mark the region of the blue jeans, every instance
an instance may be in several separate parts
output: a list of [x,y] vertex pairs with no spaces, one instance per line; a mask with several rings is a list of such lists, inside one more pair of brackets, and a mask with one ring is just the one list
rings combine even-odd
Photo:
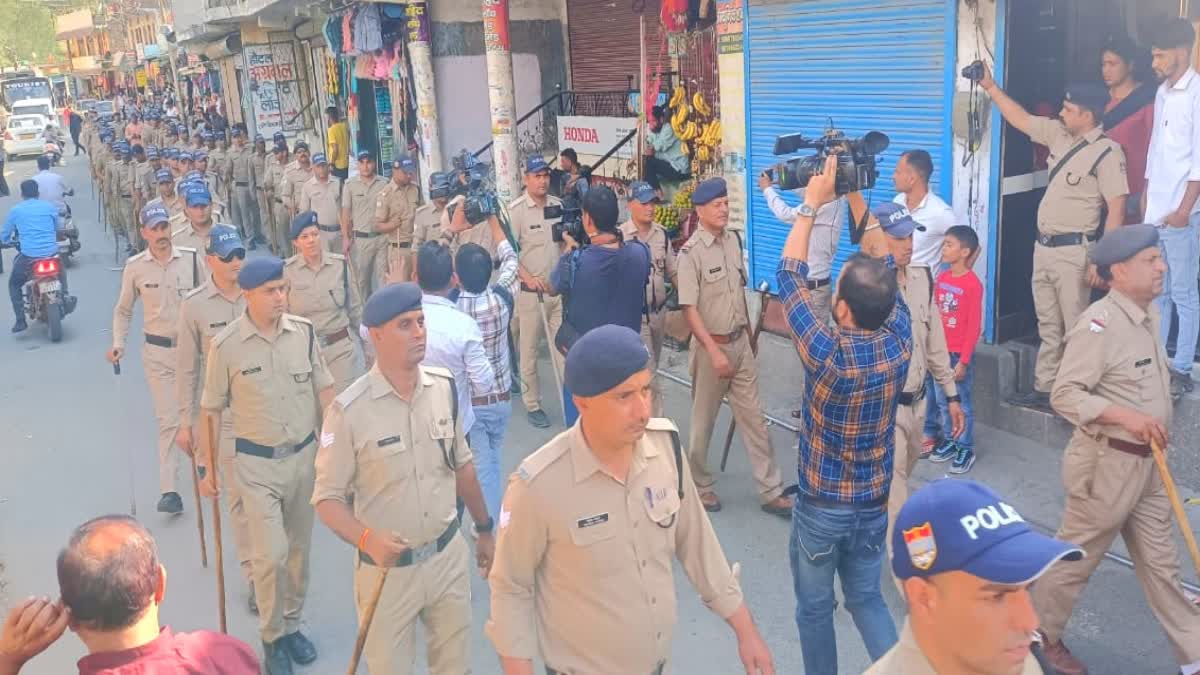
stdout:
[[1164,281],[1164,292],[1157,300],[1161,313],[1161,331],[1164,345],[1168,339],[1172,320],[1172,307],[1178,314],[1178,326],[1175,355],[1171,365],[1176,372],[1190,373],[1195,355],[1198,330],[1200,326],[1200,291],[1197,286],[1197,277],[1200,270],[1200,214],[1193,214],[1185,228],[1163,227],[1160,231],[1160,246],[1168,268]]
[[[20,322],[25,316],[24,307],[23,286],[32,276],[34,263],[41,258],[31,258],[19,253],[14,258],[8,282],[11,303],[13,308],[15,319]],[[65,264],[60,264],[59,279],[64,298],[68,293],[67,278]]]
[[793,511],[789,553],[797,605],[796,615],[805,675],[838,675],[838,669],[833,614],[836,605],[833,586],[835,571],[840,578],[846,605],[861,635],[872,661],[877,660],[897,642],[897,631],[881,591],[881,569],[886,551],[887,513],[885,505],[857,508],[849,505],[837,508],[817,505],[798,495]]
[[[927,376],[926,389],[930,401],[924,426],[924,438],[938,440],[949,439],[952,426],[945,392],[935,382],[931,374]],[[973,426],[974,420],[972,400],[972,393],[974,362],[967,364],[964,380],[956,383],[965,420],[962,434],[954,440],[964,447],[973,448]],[[959,353],[950,353],[950,368],[956,367],[960,359]]]
[[478,479],[489,514],[492,518],[498,518],[503,494],[504,486],[502,481],[501,454],[512,410],[510,401],[503,401],[493,404],[474,407],[475,421],[469,433],[469,440],[473,455]]

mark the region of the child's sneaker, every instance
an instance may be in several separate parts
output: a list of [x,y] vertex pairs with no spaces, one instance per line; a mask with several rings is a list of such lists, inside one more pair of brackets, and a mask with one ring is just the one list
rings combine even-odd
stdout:
[[950,468],[948,473],[957,474],[965,474],[970,470],[975,461],[975,453],[968,447],[958,445],[958,451]]
[[938,444],[938,441],[930,438],[924,438],[922,444],[922,448],[919,455],[919,459],[928,459]]
[[958,450],[957,444],[951,440],[943,440],[936,445],[929,457],[930,461],[937,463],[943,463],[952,460],[957,456]]

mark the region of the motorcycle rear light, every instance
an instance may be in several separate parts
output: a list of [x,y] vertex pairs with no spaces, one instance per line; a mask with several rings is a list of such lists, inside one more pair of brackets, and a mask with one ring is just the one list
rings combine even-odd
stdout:
[[48,276],[57,275],[60,269],[58,259],[52,258],[50,259],[40,260],[35,263],[34,270],[35,276]]

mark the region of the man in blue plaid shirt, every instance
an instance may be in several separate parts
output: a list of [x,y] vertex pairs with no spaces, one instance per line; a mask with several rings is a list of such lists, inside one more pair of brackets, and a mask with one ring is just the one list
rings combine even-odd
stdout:
[[[896,628],[882,596],[880,582],[888,519],[886,507],[893,466],[895,415],[912,351],[910,312],[899,291],[895,271],[880,222],[872,215],[861,239],[862,252],[852,257],[839,272],[833,312],[836,325],[831,327],[815,315],[806,282],[809,241],[817,208],[835,199],[836,156],[829,157],[823,174],[812,177],[785,245],[777,276],[779,291],[806,375],[802,411],[805,430],[799,437],[799,477],[789,550],[797,605],[796,615],[806,675],[838,675],[837,652],[833,621],[835,572],[841,577],[846,607],[851,613],[872,659],[879,659],[897,640]],[[860,194],[848,195],[852,213],[862,214],[865,206]],[[886,227],[898,226],[891,218]]]

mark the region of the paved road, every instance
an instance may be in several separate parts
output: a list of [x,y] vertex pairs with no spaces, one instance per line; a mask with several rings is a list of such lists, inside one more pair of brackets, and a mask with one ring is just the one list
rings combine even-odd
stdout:
[[[180,631],[217,626],[214,572],[200,567],[191,493],[184,490],[187,513],[172,520],[153,512],[157,496],[153,414],[134,347],[119,383],[102,357],[110,341],[110,317],[119,279],[111,248],[91,206],[84,165],[70,157],[64,173],[79,192],[73,202],[85,244],[78,264],[70,270],[72,289],[80,298],[78,311],[67,319],[63,343],[52,346],[40,325],[15,338],[2,330],[12,319],[0,309],[0,357],[4,380],[0,401],[0,555],[7,565],[7,586],[0,607],[31,594],[55,594],[54,558],[70,530],[89,517],[128,510],[127,450],[133,454],[138,513],[156,536],[169,576],[163,620]],[[740,561],[747,599],[783,673],[802,672],[787,561],[787,523],[759,513],[740,442],[719,488],[727,508],[712,519],[731,560]],[[1131,571],[1106,561],[1086,591],[1067,640],[1098,675],[1175,672],[1165,640],[1146,607]],[[318,523],[313,540],[312,582],[306,609],[307,629],[322,655],[307,673],[341,673],[349,659],[355,628],[350,592],[351,550]],[[972,476],[1001,487],[1030,519],[1053,528],[1061,511],[1057,452],[996,430],[978,430],[982,458]],[[740,672],[731,631],[703,608],[679,573],[680,620],[672,647],[676,673],[725,675]],[[232,563],[232,541],[227,541],[226,577],[230,584],[229,627],[233,634],[257,646],[255,620],[245,608],[244,588]],[[488,610],[485,584],[475,579],[473,662],[476,673],[498,673],[497,662],[480,628]],[[32,674],[73,672],[72,663],[85,652],[81,643],[68,634],[27,669]],[[843,673],[861,673],[868,658],[846,611],[836,614]],[[519,413],[510,432],[506,469],[554,435],[529,427]],[[666,384],[667,411],[676,419],[687,420],[688,390],[676,384]],[[771,428],[784,467],[795,466],[794,440],[785,429]],[[10,186],[33,172],[31,162],[10,163]],[[889,582],[883,586],[893,609],[900,606]],[[920,469],[925,480],[936,476],[931,464]],[[1,217],[15,198],[0,200]],[[544,392],[554,391],[545,367]],[[135,332],[128,344],[137,345],[141,335]]]

